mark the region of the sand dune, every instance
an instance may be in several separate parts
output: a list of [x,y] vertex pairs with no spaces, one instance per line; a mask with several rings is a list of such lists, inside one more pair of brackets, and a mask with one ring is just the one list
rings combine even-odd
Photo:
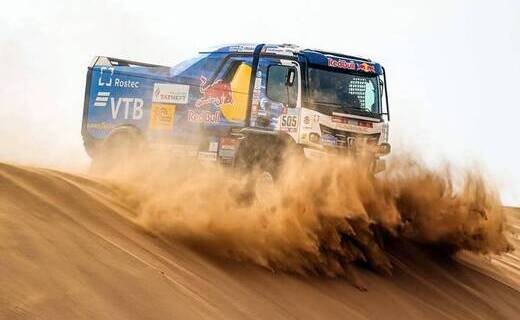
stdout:
[[[447,258],[437,256],[403,240],[392,243],[386,249],[394,267],[392,276],[383,276],[361,268],[359,274],[369,291],[360,291],[347,280],[273,272],[248,263],[239,263],[213,256],[152,234],[132,221],[137,212],[114,193],[115,186],[106,181],[49,170],[0,164],[0,319],[248,319],[419,319],[516,319],[520,314],[520,292],[510,286]],[[519,256],[508,257],[509,265]],[[473,263],[482,263],[478,258]]]

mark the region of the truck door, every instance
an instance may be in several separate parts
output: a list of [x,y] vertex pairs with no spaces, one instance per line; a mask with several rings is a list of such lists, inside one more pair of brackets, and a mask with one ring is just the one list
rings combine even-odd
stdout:
[[251,114],[251,126],[265,130],[285,132],[293,138],[295,142],[298,142],[300,110],[301,110],[301,92],[300,69],[298,62],[288,59],[282,59],[274,57],[261,57],[259,63],[255,81]]

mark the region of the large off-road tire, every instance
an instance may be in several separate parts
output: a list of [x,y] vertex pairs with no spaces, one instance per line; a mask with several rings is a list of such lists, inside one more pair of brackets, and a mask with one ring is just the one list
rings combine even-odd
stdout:
[[238,171],[247,176],[247,183],[244,189],[244,199],[257,200],[257,201],[267,203],[275,190],[275,185],[283,176],[284,155],[285,157],[288,151],[298,151],[293,143],[272,137],[268,136],[250,136],[241,141],[235,160],[235,167]]
[[283,148],[282,144],[268,137],[263,137],[248,137],[241,141],[236,155],[235,166],[240,172],[249,173],[256,172],[269,174],[273,180],[277,179],[279,175],[282,162],[283,152]]
[[144,148],[144,141],[143,137],[136,127],[123,126],[114,129],[106,139],[102,143],[100,147],[92,158],[91,167],[91,172],[93,173],[100,174],[107,173],[116,169],[119,169],[125,166],[131,166],[136,164],[137,160],[142,153]]

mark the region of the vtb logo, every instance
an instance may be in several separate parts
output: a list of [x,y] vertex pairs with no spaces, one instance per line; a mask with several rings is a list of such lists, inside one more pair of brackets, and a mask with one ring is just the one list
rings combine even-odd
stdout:
[[[114,67],[101,67],[100,69],[100,73],[98,81],[98,86],[105,86],[109,87],[112,86],[112,78],[114,74]],[[106,78],[108,78],[108,82],[106,82]],[[104,75],[105,73],[105,77]]]

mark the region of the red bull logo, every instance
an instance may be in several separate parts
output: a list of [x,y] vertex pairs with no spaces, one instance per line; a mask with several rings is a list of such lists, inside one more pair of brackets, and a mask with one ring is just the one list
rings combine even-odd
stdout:
[[353,61],[349,61],[341,59],[339,59],[327,58],[327,62],[328,66],[336,68],[351,70],[357,71],[361,71],[369,73],[375,73],[375,68],[374,66],[370,64],[365,62],[363,63],[357,63]]
[[340,59],[327,58],[328,66],[336,68],[351,70],[356,70],[356,66],[355,62],[351,61],[348,61]]
[[217,105],[217,106],[228,103],[232,103],[232,92],[230,84],[224,82],[220,79],[208,84],[208,79],[202,75],[200,78],[201,83],[200,88],[201,97],[196,103],[196,107],[202,107],[210,105]]
[[221,121],[222,117],[220,111],[212,112],[205,110],[188,110],[188,121],[191,122],[195,123],[212,124],[217,124]]
[[375,68],[374,66],[367,63],[362,63],[357,65],[357,70],[369,73],[375,73]]

